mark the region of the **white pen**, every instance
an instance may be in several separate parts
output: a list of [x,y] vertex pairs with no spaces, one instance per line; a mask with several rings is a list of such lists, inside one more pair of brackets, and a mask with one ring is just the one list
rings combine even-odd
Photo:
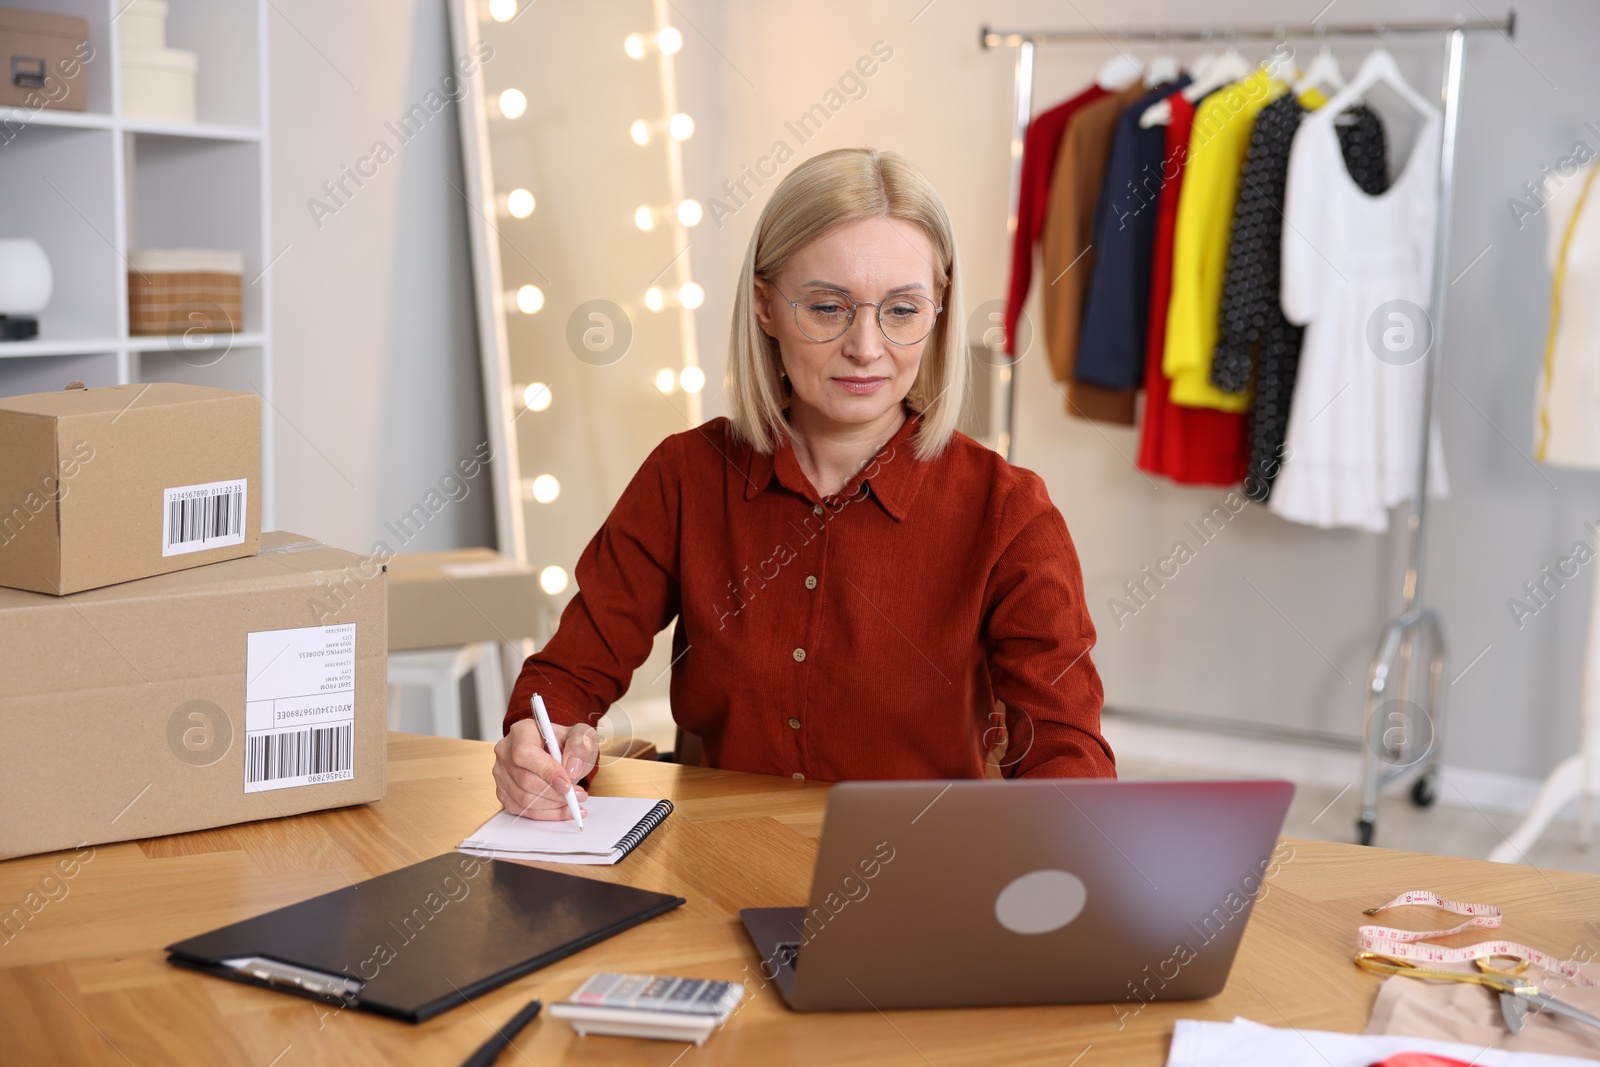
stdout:
[[[549,753],[559,766],[562,762],[562,755],[543,701],[535,692],[532,698],[533,709],[539,730]],[[582,816],[574,788],[569,785],[565,798],[570,813],[581,832],[583,828]]]

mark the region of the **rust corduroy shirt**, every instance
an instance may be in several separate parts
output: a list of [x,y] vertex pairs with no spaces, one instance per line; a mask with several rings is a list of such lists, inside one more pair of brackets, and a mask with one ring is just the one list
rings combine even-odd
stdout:
[[1010,740],[1002,764],[1006,776],[1115,776],[1114,758],[1099,729],[1103,690],[1089,653],[1095,639],[1073,543],[1041,480],[960,433],[929,463],[915,459],[911,438],[921,419],[914,415],[837,496],[822,498],[804,475],[787,440],[765,455],[736,437],[724,417],[665,439],[646,460],[576,564],[577,590],[548,645],[524,663],[503,725],[528,717],[535,689],[559,723],[597,722],[651,651],[653,636],[677,617],[670,699],[677,724],[701,737],[709,766],[818,780],[982,778],[987,753],[1004,735]]

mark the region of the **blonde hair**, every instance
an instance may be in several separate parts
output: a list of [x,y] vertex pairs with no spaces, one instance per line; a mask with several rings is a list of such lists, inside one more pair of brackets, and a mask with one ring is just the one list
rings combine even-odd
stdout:
[[943,286],[942,311],[925,345],[917,377],[906,398],[912,409],[924,417],[913,444],[916,458],[926,460],[941,453],[955,430],[967,399],[969,371],[962,285],[953,230],[944,205],[928,178],[913,164],[895,152],[844,147],[808,158],[780,183],[758,219],[741,270],[732,323],[728,364],[730,419],[735,431],[759,451],[770,453],[790,431],[782,413],[787,402],[778,342],[760,329],[753,307],[754,278],[774,279],[804,246],[837,225],[878,217],[904,220],[918,225],[932,242],[934,286]]

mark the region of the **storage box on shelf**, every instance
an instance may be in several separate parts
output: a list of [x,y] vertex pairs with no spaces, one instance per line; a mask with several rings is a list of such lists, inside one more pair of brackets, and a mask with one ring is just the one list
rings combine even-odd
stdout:
[[163,0],[126,0],[117,20],[120,47],[124,52],[161,50],[166,47],[166,24],[168,13],[168,4]]
[[124,51],[121,64],[123,113],[126,117],[173,123],[192,123],[196,121],[195,85],[197,58],[193,52],[171,49],[145,51]]
[[130,0],[120,19],[122,112],[125,117],[176,123],[196,122],[196,79],[197,57],[194,52],[166,47],[167,3],[163,0]]
[[243,331],[241,292],[242,255],[236,252],[202,249],[142,249],[129,254],[129,332],[133,336],[208,333],[234,333]]
[[91,55],[88,39],[88,20],[77,16],[0,6],[0,62],[4,75],[0,80],[0,104],[28,108],[49,108],[84,112],[88,106],[88,94],[85,84],[85,66]]

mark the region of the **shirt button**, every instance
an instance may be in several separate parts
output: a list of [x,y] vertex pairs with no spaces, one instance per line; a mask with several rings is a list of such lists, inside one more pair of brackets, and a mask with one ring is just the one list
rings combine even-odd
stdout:
[[814,515],[821,517],[824,513],[824,508],[820,505],[814,505],[813,510]]
[[791,778],[798,780],[802,780],[805,776],[800,772],[797,771],[792,773]]
[[797,730],[801,728],[801,721],[797,718],[792,717],[788,719],[788,724],[791,728]]
[[795,648],[792,654],[794,659],[797,663],[805,661],[806,653],[803,648]]
[[809,590],[814,590],[818,584],[818,578],[814,575],[807,575],[804,580],[805,587]]

